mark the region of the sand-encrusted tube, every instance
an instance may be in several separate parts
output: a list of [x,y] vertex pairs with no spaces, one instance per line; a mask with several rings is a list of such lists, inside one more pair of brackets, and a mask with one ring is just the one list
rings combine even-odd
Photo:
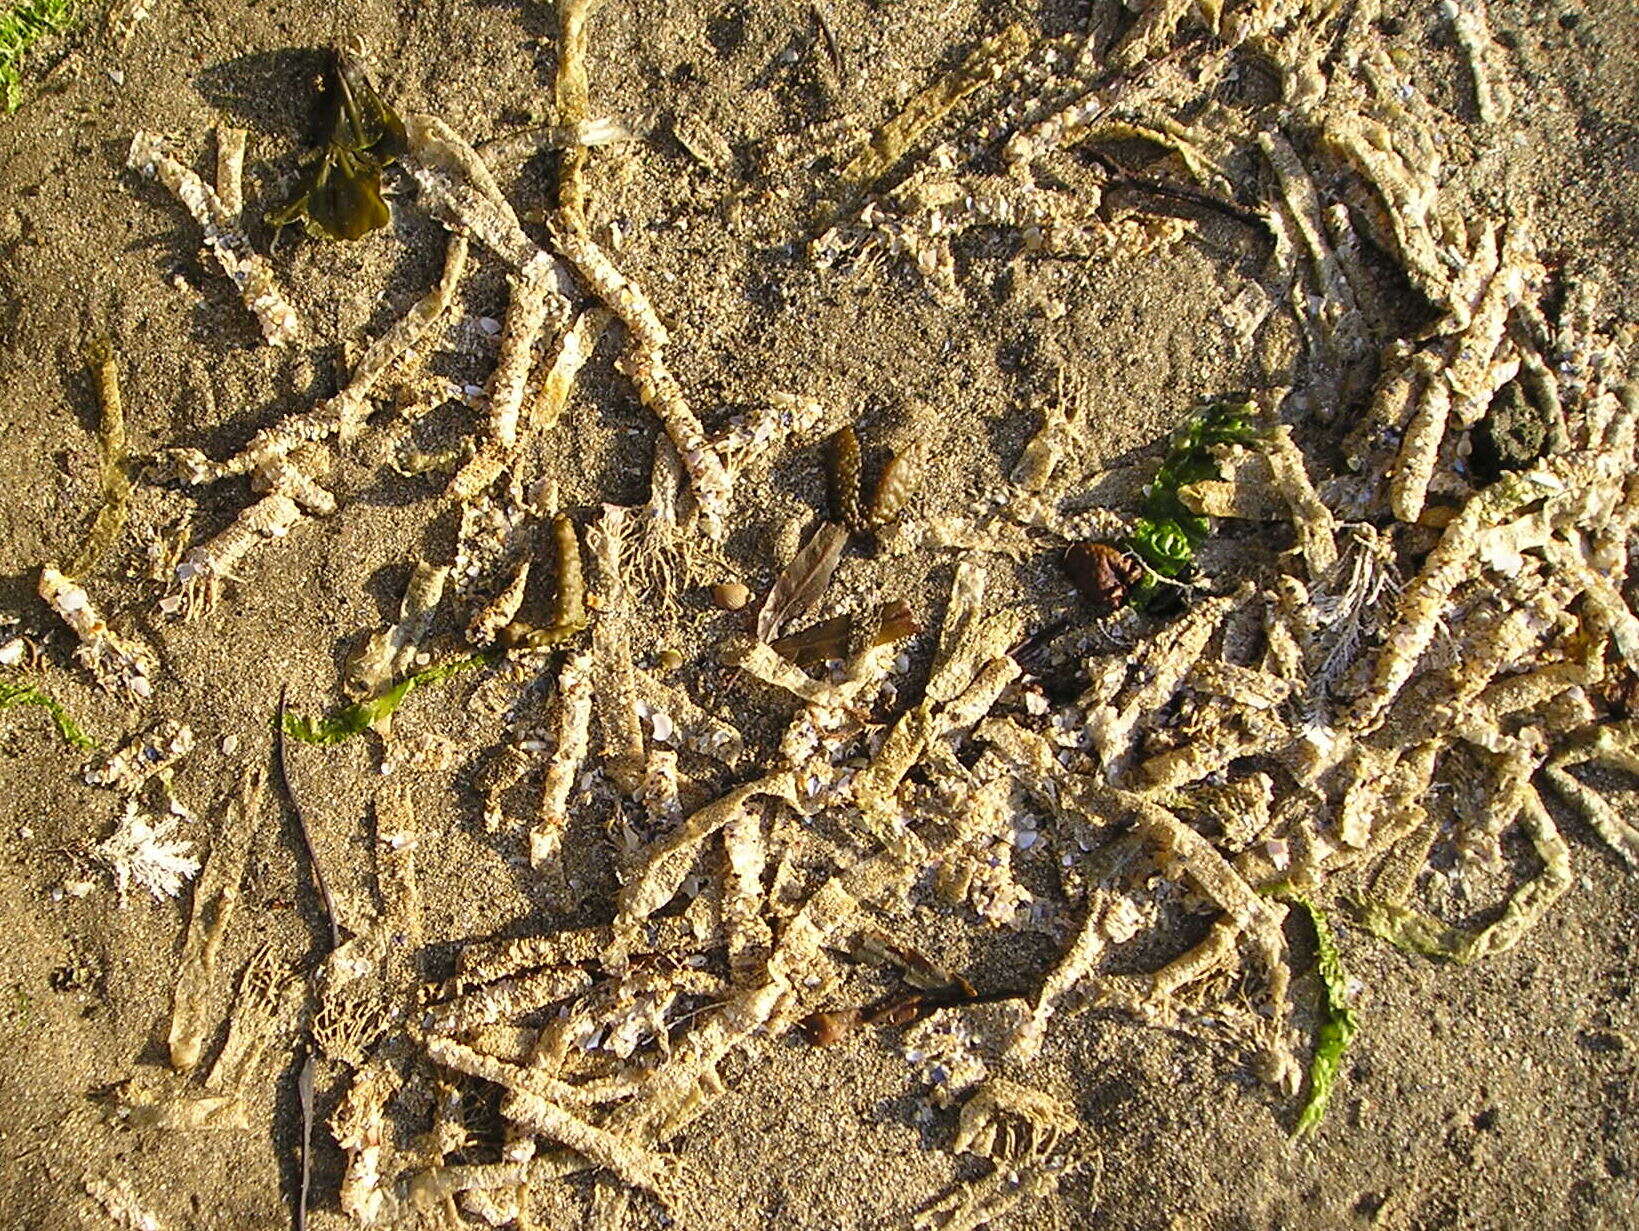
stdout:
[[236,215],[201,178],[170,155],[159,137],[140,131],[134,135],[126,165],[148,178],[156,178],[171,191],[203,228],[205,241],[215,258],[239,290],[247,307],[258,319],[264,338],[272,345],[288,345],[298,340],[302,333],[300,321],[278,287],[268,262],[251,248],[249,241],[236,227]]

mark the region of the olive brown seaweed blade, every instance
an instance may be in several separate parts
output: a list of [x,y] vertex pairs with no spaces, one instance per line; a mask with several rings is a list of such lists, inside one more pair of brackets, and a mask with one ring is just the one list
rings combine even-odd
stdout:
[[377,93],[357,59],[344,52],[335,52],[325,102],[328,118],[326,143],[304,180],[302,190],[292,202],[268,215],[269,224],[282,226],[301,221],[309,236],[351,242],[387,225],[391,216],[381,194],[381,171],[408,149],[404,123]]

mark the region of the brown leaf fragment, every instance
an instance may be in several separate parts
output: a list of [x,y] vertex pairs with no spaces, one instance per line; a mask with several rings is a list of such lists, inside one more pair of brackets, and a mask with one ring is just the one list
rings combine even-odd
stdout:
[[818,603],[828,585],[848,541],[848,534],[842,527],[830,522],[823,522],[776,581],[758,614],[756,632],[759,641],[770,642],[790,624],[804,615]]
[[840,615],[779,638],[770,643],[775,652],[804,668],[823,662],[845,657],[853,624],[853,617],[846,615]]
[[904,600],[893,600],[883,605],[877,634],[873,644],[882,645],[892,641],[904,640],[921,632],[923,627],[916,619],[908,603]]
[[908,984],[921,991],[935,993],[952,992],[969,997],[974,994],[971,985],[959,975],[954,975],[925,954],[909,945],[900,943],[883,932],[872,930],[860,934],[849,951],[856,959],[880,966],[885,965],[897,969]]
[[[855,622],[854,617],[843,615],[825,620],[800,631],[782,636],[769,644],[775,652],[803,668],[825,661],[844,658],[851,648]],[[883,604],[878,616],[876,630],[865,648],[873,648],[904,639],[922,630],[904,599]]]
[[1144,573],[1142,565],[1130,555],[1110,542],[1076,543],[1065,552],[1064,566],[1076,588],[1098,607],[1104,609],[1116,609],[1125,602],[1133,587],[1142,580]]
[[850,1008],[840,1010],[815,1012],[800,1020],[796,1027],[806,1042],[814,1046],[822,1047],[835,1045],[855,1031],[861,1023],[861,1013],[859,1009]]
[[864,1011],[860,1018],[864,1024],[897,1027],[911,1024],[941,1005],[919,991],[897,995]]

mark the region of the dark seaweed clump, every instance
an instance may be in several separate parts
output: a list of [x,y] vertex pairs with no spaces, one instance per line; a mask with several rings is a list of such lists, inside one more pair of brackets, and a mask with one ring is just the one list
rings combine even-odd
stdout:
[[390,214],[381,194],[381,171],[404,153],[407,143],[403,122],[378,94],[361,67],[347,53],[338,51],[333,57],[324,104],[326,137],[320,154],[304,178],[300,194],[291,203],[267,215],[269,223],[278,227],[300,221],[309,235],[330,240],[355,240],[387,224]]

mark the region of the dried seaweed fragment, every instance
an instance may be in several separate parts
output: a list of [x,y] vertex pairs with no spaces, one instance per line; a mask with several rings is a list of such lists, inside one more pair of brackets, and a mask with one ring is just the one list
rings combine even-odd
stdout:
[[530,864],[538,870],[556,858],[569,818],[568,802],[578,772],[587,752],[593,697],[590,655],[576,652],[566,657],[558,676],[558,707],[554,746],[543,780],[539,815],[529,834]]
[[1537,499],[1554,494],[1550,477],[1534,472],[1530,474],[1509,474],[1471,496],[1447,527],[1437,545],[1424,560],[1422,570],[1399,593],[1394,622],[1374,663],[1369,686],[1355,699],[1347,718],[1348,726],[1359,734],[1376,729],[1410,677],[1434,636],[1451,593],[1473,572],[1474,562],[1484,542],[1485,533]]
[[407,142],[403,123],[377,93],[360,64],[345,51],[335,51],[331,60],[325,106],[329,121],[325,146],[293,202],[269,214],[266,221],[278,227],[301,221],[310,237],[336,240],[355,240],[388,224],[390,214],[381,195],[381,171],[406,150]]
[[97,1177],[88,1177],[82,1182],[87,1194],[96,1200],[116,1226],[132,1231],[165,1231],[165,1225],[144,1207],[126,1180],[107,1181]]
[[1467,61],[1472,80],[1478,117],[1482,123],[1491,124],[1507,119],[1512,109],[1512,97],[1506,79],[1505,69],[1500,67],[1501,53],[1489,30],[1484,0],[1468,0],[1463,5],[1451,0],[1444,0],[1439,7],[1441,14],[1450,20],[1456,40]]
[[97,562],[118,537],[125,523],[130,500],[131,485],[125,470],[126,440],[123,405],[112,347],[106,338],[99,337],[86,346],[85,358],[94,378],[99,399],[98,442],[101,473],[102,501],[85,543],[65,571],[69,577],[80,577],[91,571]]
[[1381,899],[1366,899],[1357,904],[1355,921],[1367,931],[1406,953],[1435,959],[1460,960],[1464,937],[1463,932],[1416,908]]
[[1323,911],[1303,894],[1294,892],[1275,895],[1301,906],[1309,916],[1316,933],[1319,972],[1325,992],[1325,1015],[1318,1029],[1315,1052],[1309,1070],[1310,1090],[1293,1132],[1294,1137],[1300,1137],[1313,1130],[1324,1115],[1341,1066],[1342,1057],[1358,1027],[1358,1016],[1348,1003],[1346,974],[1337,950],[1334,936]]
[[162,610],[179,610],[185,619],[213,607],[219,595],[223,581],[235,577],[235,571],[251,550],[262,541],[285,537],[303,514],[295,499],[279,491],[274,491],[241,511],[232,523],[211,540],[190,550],[176,570],[181,594],[162,600]]
[[204,873],[196,887],[179,967],[167,1044],[172,1067],[180,1073],[187,1073],[197,1065],[209,1027],[204,1014],[210,1000],[219,950],[236,905],[252,831],[264,799],[265,780],[260,769],[252,768],[245,771],[236,795],[229,803],[227,813]]
[[[559,513],[553,519],[552,530],[557,556],[556,586],[550,620],[544,626],[534,627],[514,619],[500,629],[498,639],[504,647],[540,650],[559,645],[583,631],[589,624],[583,566],[579,538],[573,522],[567,514]],[[520,581],[518,597],[522,598],[522,586]]]
[[148,178],[156,178],[170,190],[203,228],[206,243],[226,275],[233,281],[246,305],[257,318],[266,342],[275,346],[294,343],[302,334],[300,320],[277,286],[268,261],[255,252],[239,228],[239,220],[230,214],[215,191],[169,153],[160,137],[140,131],[134,135],[126,165]]
[[39,595],[75,634],[79,641],[74,656],[95,678],[100,686],[109,692],[119,688],[137,699],[145,700],[152,695],[151,674],[155,668],[153,652],[144,644],[117,634],[106,624],[84,589],[52,566],[42,568],[38,586]]
[[418,561],[414,566],[401,601],[398,621],[387,629],[372,633],[348,662],[344,690],[352,700],[367,700],[378,696],[390,686],[394,677],[406,674],[412,665],[440,604],[450,568]]
[[1496,921],[1476,930],[1453,927],[1418,908],[1373,897],[1357,903],[1356,914],[1360,926],[1408,953],[1465,964],[1513,948],[1571,884],[1569,849],[1533,786],[1522,782],[1517,794],[1520,824],[1544,867],[1537,876],[1515,889]]
[[[558,40],[557,68],[553,92],[558,124],[571,130],[586,124],[590,118],[590,88],[585,62],[588,42],[587,19],[593,7],[589,0],[557,0]],[[586,225],[585,210],[587,194],[583,174],[587,155],[582,142],[571,142],[560,153],[557,171],[559,214],[568,225],[581,229]]]
[[629,347],[620,366],[637,387],[642,403],[653,411],[662,424],[677,453],[699,507],[698,513],[707,538],[717,541],[726,531],[725,521],[734,482],[716,446],[707,440],[703,426],[666,362],[663,352],[670,335],[641,287],[620,271],[590,236],[565,227],[554,234],[557,247],[589,289],[609,307],[627,329]]
[[1016,22],[976,46],[958,69],[916,94],[895,117],[873,134],[865,148],[844,168],[836,196],[839,205],[846,208],[888,174],[919,138],[975,90],[1002,77],[1026,52],[1031,40],[1028,28]]
[[822,522],[774,584],[758,613],[756,631],[759,639],[766,642],[774,639],[790,624],[817,605],[830,581],[848,540],[847,532],[832,522]]
[[407,677],[377,697],[343,707],[320,719],[288,713],[283,717],[282,728],[288,736],[310,744],[332,745],[370,729],[394,712],[409,693],[418,687],[444,679],[468,669],[489,665],[498,660],[498,651],[487,651],[429,667]]
[[0,709],[21,705],[30,705],[44,708],[50,715],[58,733],[64,741],[73,747],[88,751],[95,747],[94,742],[86,735],[66,709],[52,697],[36,687],[13,680],[0,680]]

